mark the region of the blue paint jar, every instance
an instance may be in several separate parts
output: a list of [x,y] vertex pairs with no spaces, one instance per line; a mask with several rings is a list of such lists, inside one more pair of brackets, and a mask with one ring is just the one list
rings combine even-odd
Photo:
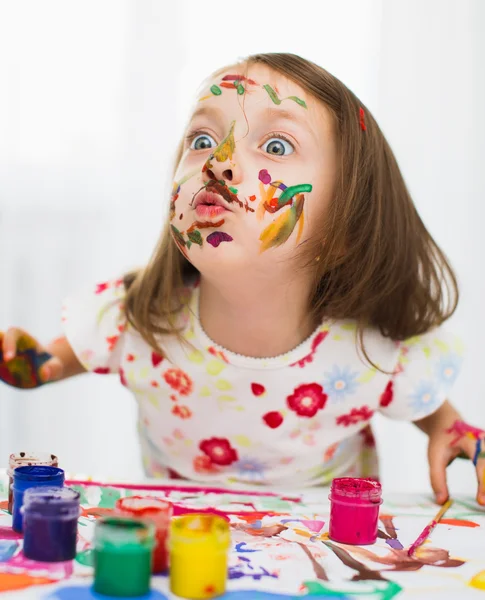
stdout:
[[23,532],[23,519],[21,511],[23,503],[24,492],[28,489],[34,487],[63,487],[64,483],[64,471],[58,467],[44,466],[23,466],[15,469],[13,473],[13,501],[12,524],[13,530],[19,533]]
[[45,562],[57,562],[73,560],[76,555],[77,533],[78,519],[80,515],[80,493],[70,488],[64,487],[53,488],[47,487],[36,487],[25,490],[22,510],[24,539],[23,550],[24,556],[28,559]]

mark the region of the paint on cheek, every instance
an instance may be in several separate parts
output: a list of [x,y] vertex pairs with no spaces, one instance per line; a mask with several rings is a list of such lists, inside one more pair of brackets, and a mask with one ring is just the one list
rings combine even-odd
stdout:
[[270,248],[277,247],[283,244],[289,239],[303,212],[304,198],[304,194],[298,194],[295,198],[289,209],[279,216],[267,227],[263,231],[260,236],[261,245],[260,250],[262,252]]
[[206,239],[209,244],[216,248],[223,242],[230,242],[234,239],[228,234],[224,232],[217,231],[210,234]]

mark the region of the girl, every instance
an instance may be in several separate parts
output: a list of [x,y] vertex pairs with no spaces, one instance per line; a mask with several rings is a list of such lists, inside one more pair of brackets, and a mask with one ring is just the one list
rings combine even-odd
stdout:
[[[369,423],[375,411],[414,423],[428,435],[431,481],[438,503],[447,500],[446,465],[460,453],[476,460],[480,502],[485,503],[484,458],[475,454],[484,433],[466,425],[446,398],[461,363],[460,345],[440,328],[456,307],[458,293],[454,273],[417,214],[391,150],[372,115],[340,81],[311,62],[290,54],[259,54],[213,75],[198,99],[184,140],[179,148],[168,222],[151,262],[144,269],[96,286],[66,301],[64,311],[65,336],[45,348],[54,356],[42,369],[43,381],[54,381],[88,371],[103,374],[116,373],[137,398],[139,409],[139,432],[147,475],[180,477],[202,481],[235,481],[287,486],[326,484],[335,476],[376,476],[374,441]],[[21,331],[12,328],[4,337],[5,358],[13,358]]]

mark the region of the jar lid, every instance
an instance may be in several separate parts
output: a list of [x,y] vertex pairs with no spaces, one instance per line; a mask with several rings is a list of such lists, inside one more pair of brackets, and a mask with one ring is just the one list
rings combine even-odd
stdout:
[[230,546],[230,532],[228,520],[221,516],[208,513],[193,513],[177,517],[171,521],[171,539],[172,545],[178,542],[190,543],[191,544],[212,543],[225,548]]
[[336,478],[332,481],[331,490],[331,496],[335,498],[343,498],[367,501],[371,503],[381,503],[382,489],[381,484],[377,481],[373,479],[343,477],[345,478]]
[[106,546],[121,551],[125,548],[135,549],[133,547],[153,547],[155,542],[155,527],[151,522],[137,519],[113,516],[114,517],[105,517],[97,520],[95,528],[95,547]]
[[24,511],[34,511],[45,516],[64,516],[73,514],[77,518],[79,512],[80,494],[73,489],[65,487],[33,487],[26,490],[24,496]]
[[45,452],[19,452],[10,454],[9,459],[9,469],[13,470],[18,467],[23,466],[41,465],[50,466],[58,466],[58,457],[53,454],[49,454]]
[[17,467],[14,471],[14,480],[27,481],[39,481],[44,482],[64,476],[64,471],[57,467],[42,465],[35,465],[31,466],[25,466]]

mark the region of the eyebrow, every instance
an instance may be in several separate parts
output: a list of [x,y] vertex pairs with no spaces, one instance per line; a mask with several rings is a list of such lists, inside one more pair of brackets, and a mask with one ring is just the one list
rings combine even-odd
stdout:
[[288,121],[299,125],[308,131],[313,134],[313,130],[309,127],[305,119],[300,118],[297,114],[287,110],[278,108],[269,107],[262,110],[262,111],[268,118],[268,120],[275,121],[281,120],[282,121]]
[[201,107],[196,110],[191,116],[190,121],[191,122],[197,118],[202,117],[213,117],[216,121],[223,122],[223,112],[220,108],[212,106],[204,106],[206,107]]

